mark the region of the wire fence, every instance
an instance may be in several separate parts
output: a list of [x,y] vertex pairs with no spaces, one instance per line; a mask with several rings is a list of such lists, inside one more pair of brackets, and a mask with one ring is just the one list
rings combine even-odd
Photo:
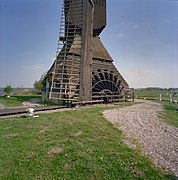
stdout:
[[133,92],[135,93],[135,98],[142,99],[154,100],[163,101],[167,101],[175,103],[178,103],[178,92],[156,92],[150,91],[152,92],[148,91],[137,91]]

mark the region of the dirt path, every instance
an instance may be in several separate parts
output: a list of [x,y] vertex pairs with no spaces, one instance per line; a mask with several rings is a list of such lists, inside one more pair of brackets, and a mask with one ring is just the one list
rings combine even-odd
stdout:
[[6,107],[2,104],[0,104],[0,110],[5,108]]
[[145,103],[126,107],[118,110],[108,110],[104,111],[104,115],[111,123],[115,124],[119,124],[119,125],[123,131],[127,138],[126,143],[130,146],[134,148],[135,144],[129,140],[133,138],[137,140],[142,148],[145,154],[149,155],[156,165],[166,168],[174,173],[178,177],[178,129],[174,127],[167,125],[159,120],[158,116],[158,112],[162,111],[162,106],[159,104],[147,101],[143,102]]
[[33,98],[35,99],[32,99],[28,101],[23,102],[23,105],[29,107],[33,107],[42,106],[44,105],[38,103],[41,101],[41,100],[37,98]]

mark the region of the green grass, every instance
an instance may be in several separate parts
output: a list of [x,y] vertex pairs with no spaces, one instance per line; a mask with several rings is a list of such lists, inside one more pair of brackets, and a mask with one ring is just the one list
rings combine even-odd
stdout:
[[22,102],[31,100],[32,99],[39,98],[40,100],[41,96],[42,95],[19,95],[21,96],[18,95],[16,96],[12,96],[14,97],[18,100]]
[[169,102],[162,102],[164,108],[164,112],[160,113],[160,116],[163,121],[170,125],[174,126],[178,128],[178,111],[176,111],[176,106],[177,108],[178,104],[173,104]]
[[22,106],[23,105],[21,101],[17,100],[17,98],[13,97],[8,98],[3,96],[0,96],[0,103],[7,107],[11,107]]
[[[34,118],[30,117],[26,118],[21,117],[17,118],[0,119],[0,165],[0,179],[16,179],[20,180],[31,179],[96,179],[147,179],[168,179],[168,176],[156,168],[149,159],[141,154],[140,150],[136,149],[136,150],[131,149],[122,143],[123,136],[122,132],[116,128],[103,117],[102,113],[103,109],[114,108],[107,106],[105,107],[99,107],[70,111],[61,112],[50,114],[40,114],[40,118]],[[60,152],[53,153],[52,150],[56,150],[58,148]],[[130,105],[133,103],[125,103],[121,106]]]
[[[160,93],[162,96],[162,100],[167,101],[171,100],[170,99],[170,94],[174,94],[174,92],[172,91],[165,91],[167,90],[163,91],[155,90],[149,90],[151,91],[146,90],[138,91],[140,90],[135,90],[134,93],[135,93],[135,97],[139,98],[143,99],[141,98],[146,98],[152,100],[159,100],[160,98]],[[178,93],[174,95],[173,100],[178,100]]]
[[145,98],[143,97],[150,98],[159,98],[161,92],[159,91],[137,91],[139,90],[135,91],[135,96],[139,97],[140,98]]
[[[164,108],[164,112],[160,113],[160,118],[165,122],[170,125],[174,126],[178,128],[178,112],[176,110],[176,106],[177,108],[178,104],[174,104],[169,102],[170,98],[169,96],[170,92],[172,94],[175,92],[165,91],[148,91],[149,90],[140,91],[136,90],[135,92],[135,96],[139,97],[137,98],[142,98],[146,97],[148,99],[154,100],[154,101],[162,104]],[[173,100],[178,100],[178,93],[174,95]],[[162,100],[164,100],[160,102],[159,99],[160,94],[162,94]],[[168,96],[167,94],[168,92]]]
[[50,106],[58,104],[49,100],[43,100],[38,103],[44,105]]
[[0,96],[0,103],[6,106],[7,107],[15,107],[24,105],[22,103],[25,101],[27,101],[34,98],[41,98],[41,96],[39,95],[26,95],[20,96],[16,95],[18,96],[10,96],[10,98],[4,97],[5,96]]

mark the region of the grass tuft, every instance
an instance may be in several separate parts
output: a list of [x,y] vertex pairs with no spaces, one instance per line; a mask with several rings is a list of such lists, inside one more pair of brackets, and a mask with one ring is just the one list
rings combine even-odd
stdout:
[[160,118],[165,122],[170,125],[174,126],[178,128],[178,111],[176,111],[177,106],[178,106],[177,104],[173,104],[169,102],[162,102],[164,109],[165,110],[161,113],[160,114]]

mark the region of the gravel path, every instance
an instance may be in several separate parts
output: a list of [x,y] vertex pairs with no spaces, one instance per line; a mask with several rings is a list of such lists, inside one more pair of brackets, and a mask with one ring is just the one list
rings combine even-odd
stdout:
[[0,104],[0,110],[5,108],[6,107],[2,104]]
[[42,106],[44,105],[38,103],[41,101],[41,100],[37,98],[33,98],[35,99],[32,99],[28,101],[23,102],[23,105],[29,107],[33,107]]
[[172,126],[167,125],[159,120],[158,116],[158,112],[162,111],[162,106],[159,104],[147,101],[144,102],[144,103],[126,107],[122,108],[118,110],[108,110],[104,111],[104,115],[111,123],[115,124],[119,124],[127,138],[126,142],[129,146],[134,147],[131,141],[129,143],[129,138],[135,138],[139,143],[139,144],[143,149],[144,153],[150,156],[154,163],[160,167],[163,167],[173,172],[178,177],[178,129]]

